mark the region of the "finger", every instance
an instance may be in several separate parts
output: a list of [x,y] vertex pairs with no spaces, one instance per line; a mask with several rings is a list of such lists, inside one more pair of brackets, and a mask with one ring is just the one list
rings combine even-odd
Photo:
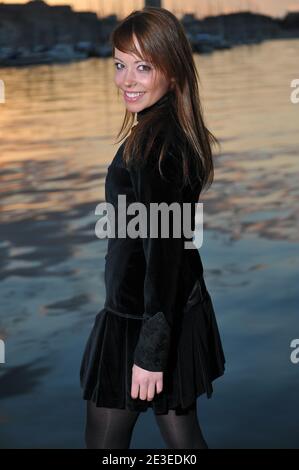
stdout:
[[139,395],[141,400],[146,400],[147,397],[148,383],[147,381],[144,381],[139,384]]
[[155,392],[155,381],[151,381],[151,383],[150,381],[148,385],[147,396],[147,400],[150,401],[154,398]]
[[139,385],[137,381],[133,378],[132,377],[131,392],[131,396],[134,400],[135,399],[138,397],[139,388]]
[[163,388],[163,381],[164,380],[160,379],[156,381],[156,391],[158,394],[162,392]]

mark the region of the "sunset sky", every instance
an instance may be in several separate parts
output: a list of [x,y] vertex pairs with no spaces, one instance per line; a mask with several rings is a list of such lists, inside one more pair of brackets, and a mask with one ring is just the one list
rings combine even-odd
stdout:
[[[179,16],[183,13],[188,12],[195,12],[199,18],[210,14],[216,14],[222,12],[227,13],[231,11],[248,10],[268,14],[274,16],[283,16],[288,11],[299,10],[299,0],[184,0],[164,0],[161,5],[172,11]],[[121,17],[127,14],[134,9],[141,8],[145,3],[141,0],[69,0],[48,0],[47,4],[68,4],[72,6],[74,10],[84,10],[95,11],[101,16],[114,13]],[[3,3],[27,3],[23,0],[4,1]]]

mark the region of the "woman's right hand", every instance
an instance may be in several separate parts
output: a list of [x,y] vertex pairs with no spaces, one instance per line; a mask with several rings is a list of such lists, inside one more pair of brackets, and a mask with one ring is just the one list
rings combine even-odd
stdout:
[[154,397],[155,393],[160,393],[163,389],[163,372],[154,372],[146,370],[134,364],[132,368],[132,375],[131,396],[134,400],[139,397],[142,400],[146,400],[151,401]]

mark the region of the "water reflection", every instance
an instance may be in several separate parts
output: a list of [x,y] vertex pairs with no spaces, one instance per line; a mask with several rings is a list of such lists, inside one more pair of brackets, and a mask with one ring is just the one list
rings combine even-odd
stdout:
[[[94,318],[104,303],[104,260],[106,241],[95,238],[95,207],[104,197],[104,180],[108,166],[118,146],[113,141],[121,124],[124,108],[113,84],[112,59],[92,60],[72,64],[1,70],[1,78],[5,81],[7,102],[0,107],[0,193],[1,197],[0,288],[1,301],[0,338],[5,339],[7,363],[0,368],[0,434],[3,447],[67,446],[82,447],[83,405],[80,400],[78,369],[83,348]],[[290,82],[297,76],[298,40],[286,41],[279,40],[248,47],[244,46],[196,58],[201,80],[201,92],[208,126],[221,141],[221,153],[215,157],[215,182],[204,196],[204,244],[201,250],[208,284],[213,296],[228,360],[228,372],[216,388],[215,400],[201,404],[201,415],[211,446],[258,446],[265,442],[272,447],[279,441],[285,448],[293,442],[284,431],[293,427],[291,409],[298,405],[295,395],[289,399],[274,437],[263,440],[241,425],[251,420],[253,429],[260,425],[259,416],[266,395],[271,392],[273,405],[277,411],[279,401],[295,383],[295,368],[288,362],[288,345],[297,327],[298,243],[298,107],[290,102]],[[149,446],[138,429],[146,424],[151,431],[151,418],[147,415],[140,418],[132,444],[135,448]],[[36,433],[35,413],[44,416],[44,432]],[[152,447],[164,447],[160,436],[152,431]],[[243,410],[230,402],[236,392]],[[253,418],[248,404],[251,400],[256,412]],[[60,418],[51,419],[54,408]]]

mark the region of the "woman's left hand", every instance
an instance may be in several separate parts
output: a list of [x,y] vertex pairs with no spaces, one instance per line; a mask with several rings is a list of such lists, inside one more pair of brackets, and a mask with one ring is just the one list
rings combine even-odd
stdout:
[[153,399],[156,392],[159,393],[163,390],[163,372],[155,372],[149,371],[139,367],[135,364],[133,364],[132,371],[132,376],[131,397],[134,399],[140,397],[141,400],[147,400],[149,401]]

